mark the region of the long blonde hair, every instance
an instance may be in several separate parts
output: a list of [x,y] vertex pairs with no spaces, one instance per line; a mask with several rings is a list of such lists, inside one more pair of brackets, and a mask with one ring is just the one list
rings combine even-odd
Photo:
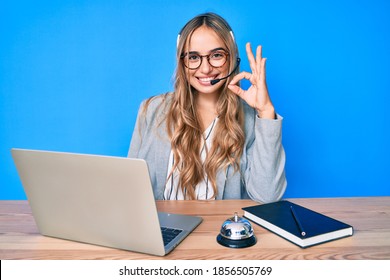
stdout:
[[[179,184],[188,199],[195,199],[195,187],[207,176],[214,190],[214,197],[217,193],[216,176],[218,170],[226,170],[229,165],[233,166],[235,171],[239,171],[239,162],[242,152],[245,139],[243,128],[243,109],[240,99],[226,87],[232,77],[228,78],[222,90],[217,103],[217,113],[219,117],[214,133],[214,137],[211,148],[207,153],[206,159],[203,163],[199,154],[203,143],[203,131],[194,99],[196,92],[191,86],[187,78],[187,71],[180,58],[189,42],[194,31],[201,26],[205,26],[214,30],[224,43],[229,53],[229,74],[237,63],[238,51],[230,26],[222,17],[212,13],[206,13],[198,16],[189,21],[180,32],[177,49],[177,65],[173,98],[166,116],[167,131],[170,138],[175,163],[172,170],[179,169]],[[237,66],[236,73],[239,71]]]

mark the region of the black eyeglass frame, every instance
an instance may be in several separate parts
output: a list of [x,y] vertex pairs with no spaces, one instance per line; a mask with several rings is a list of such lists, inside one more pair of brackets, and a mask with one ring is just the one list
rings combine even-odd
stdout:
[[[223,48],[219,48],[209,51],[211,52],[207,55],[200,55],[199,53],[195,52],[189,52],[181,55],[180,58],[184,60],[185,57],[189,55],[194,55],[194,54],[200,57],[201,60],[200,61],[199,66],[198,66],[194,68],[187,66],[185,62],[183,62],[184,66],[189,69],[192,70],[194,70],[199,69],[203,62],[203,58],[206,57],[209,65],[214,68],[220,68],[224,66],[228,60],[229,52]],[[226,59],[224,63],[223,64],[219,66],[215,66],[210,63],[210,56],[217,52],[222,52],[226,55]]]

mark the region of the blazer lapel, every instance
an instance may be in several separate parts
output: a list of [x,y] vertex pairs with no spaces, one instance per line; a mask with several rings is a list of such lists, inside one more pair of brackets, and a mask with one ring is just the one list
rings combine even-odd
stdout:
[[225,172],[225,170],[218,170],[216,177],[217,189],[218,191],[216,199],[219,200],[220,200],[224,199],[224,195],[226,184],[227,176],[229,169],[230,165]]

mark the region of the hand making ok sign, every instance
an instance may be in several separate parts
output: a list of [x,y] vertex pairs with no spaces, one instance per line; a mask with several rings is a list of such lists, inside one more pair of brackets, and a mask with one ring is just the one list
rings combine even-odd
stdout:
[[[231,91],[232,91],[248,103],[252,107],[257,110],[258,116],[263,118],[275,119],[275,111],[272,103],[270,99],[266,83],[265,66],[266,58],[262,58],[262,47],[258,45],[256,52],[256,58],[255,58],[251,49],[250,43],[246,43],[246,50],[250,66],[252,73],[246,72],[245,71],[241,72],[234,77],[228,86]],[[250,81],[251,85],[247,90],[244,90],[237,85],[241,79],[246,79]]]

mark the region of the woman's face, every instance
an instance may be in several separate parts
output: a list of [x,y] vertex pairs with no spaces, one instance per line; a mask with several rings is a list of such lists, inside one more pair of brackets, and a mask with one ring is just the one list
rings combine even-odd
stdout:
[[[187,64],[195,63],[196,58],[200,56],[201,63],[199,68],[193,70],[187,69],[188,76],[187,77],[192,87],[202,94],[219,94],[221,88],[224,84],[225,81],[221,81],[212,86],[210,81],[215,79],[224,77],[228,74],[229,62],[229,58],[227,55],[227,50],[221,38],[210,28],[203,26],[195,30],[192,35],[189,45],[186,61]],[[221,67],[215,67],[223,63],[224,59],[225,54],[226,61]],[[212,54],[209,57],[210,64],[206,56]]]

